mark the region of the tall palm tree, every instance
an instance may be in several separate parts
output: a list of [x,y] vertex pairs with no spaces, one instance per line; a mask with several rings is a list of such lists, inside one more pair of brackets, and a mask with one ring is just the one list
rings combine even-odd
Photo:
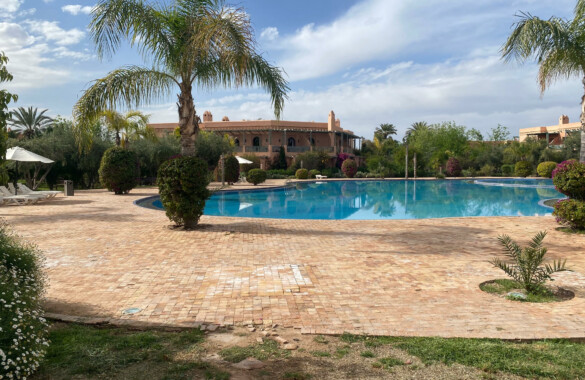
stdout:
[[101,0],[92,10],[93,18],[89,27],[100,58],[113,56],[124,38],[132,45],[137,45],[143,56],[152,60],[152,67],[125,66],[92,83],[74,107],[74,114],[82,132],[86,130],[85,126],[103,110],[121,105],[131,108],[157,100],[169,95],[178,87],[179,91],[177,100],[182,153],[188,155],[194,154],[194,144],[199,128],[193,97],[193,87],[208,89],[218,86],[237,87],[248,85],[257,85],[266,89],[270,95],[276,118],[280,117],[288,87],[280,69],[272,66],[255,51],[254,33],[247,15],[243,10],[227,5],[221,0],[174,0],[170,4],[162,2],[151,5],[142,0]]
[[30,139],[40,134],[53,123],[53,119],[43,114],[49,110],[48,109],[42,110],[40,114],[38,108],[33,108],[32,106],[27,108],[21,107],[11,112],[10,118],[8,121],[10,126],[20,131],[23,136]]
[[380,124],[380,126],[376,128],[374,134],[374,138],[376,138],[382,141],[384,141],[391,137],[391,135],[396,135],[397,133],[396,127],[392,124],[386,123],[382,123],[384,124]]
[[411,137],[415,135],[417,132],[422,130],[428,128],[428,126],[427,122],[423,121],[419,122],[416,122],[411,125],[407,130],[405,134],[404,141],[407,142],[411,139]]
[[113,110],[105,110],[100,113],[100,118],[103,123],[109,130],[115,134],[115,141],[117,146],[128,147],[130,140],[141,138],[146,138],[152,140],[157,140],[153,130],[148,125],[149,116],[144,114],[139,111],[128,111],[125,115]]
[[[506,62],[514,59],[522,63],[534,55],[539,65],[538,80],[542,94],[553,83],[560,79],[566,79],[577,76],[581,79],[585,88],[585,0],[578,0],[574,10],[574,17],[572,21],[553,16],[547,20],[543,20],[528,13],[520,13],[518,22],[514,24],[514,29],[501,49],[502,57]],[[581,99],[581,113],[580,118],[582,130],[581,135],[580,161],[585,163],[585,93]]]

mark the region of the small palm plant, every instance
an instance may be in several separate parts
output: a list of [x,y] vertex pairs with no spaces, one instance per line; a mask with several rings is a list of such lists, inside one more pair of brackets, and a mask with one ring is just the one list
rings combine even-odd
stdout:
[[542,243],[547,234],[546,230],[537,233],[527,247],[522,248],[507,235],[502,235],[497,238],[503,246],[505,253],[514,263],[507,263],[495,257],[491,262],[494,266],[501,269],[508,275],[523,286],[528,293],[535,293],[541,288],[545,281],[552,280],[551,275],[552,273],[569,270],[565,268],[566,260],[560,260],[554,261],[550,264],[541,265],[547,252],[547,248],[542,245]]

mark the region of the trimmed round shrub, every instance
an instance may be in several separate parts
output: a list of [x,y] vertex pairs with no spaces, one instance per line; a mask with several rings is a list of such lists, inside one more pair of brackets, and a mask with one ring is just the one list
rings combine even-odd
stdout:
[[501,169],[503,177],[504,176],[510,176],[513,174],[514,170],[514,167],[515,166],[506,164],[507,165],[502,165]]
[[515,167],[514,172],[516,176],[521,177],[526,177],[532,174],[533,170],[532,164],[530,162],[526,161],[520,161],[515,164]]
[[321,172],[319,170],[313,169],[308,172],[309,178],[313,179],[317,177],[316,176],[321,174]]
[[558,191],[568,196],[568,197],[580,200],[585,200],[585,163],[581,163],[574,160],[569,160],[558,164],[552,173],[553,183]]
[[557,163],[550,161],[540,163],[537,167],[537,174],[541,177],[547,178],[551,178],[553,170],[557,167]]
[[309,177],[309,173],[307,169],[301,168],[296,171],[295,176],[298,179],[306,179]]
[[209,183],[208,166],[207,162],[199,158],[188,156],[179,156],[163,163],[160,167],[158,173],[157,184],[159,188],[160,198],[166,212],[167,217],[178,225],[182,225],[186,228],[192,228],[196,226],[204,210],[205,204],[211,193],[207,188]]
[[137,185],[137,157],[134,152],[120,147],[112,147],[104,152],[99,170],[99,176],[101,184],[109,190],[117,194],[126,194]]
[[266,171],[259,169],[252,169],[248,171],[246,179],[247,181],[252,183],[255,185],[265,182],[267,177]]
[[225,173],[224,176],[225,181],[231,184],[239,180],[240,170],[239,163],[235,156],[229,155],[225,161],[224,166]]
[[353,178],[357,172],[358,167],[357,166],[356,161],[352,159],[348,158],[343,161],[341,168],[344,174],[349,178]]
[[43,317],[42,303],[44,295],[45,277],[42,271],[43,257],[40,251],[36,247],[22,242],[10,231],[6,223],[0,222],[0,377],[10,379],[28,378],[39,366],[48,345],[48,325]]
[[493,176],[495,172],[495,168],[491,165],[490,164],[486,164],[481,167],[480,171],[479,171],[482,176]]
[[556,221],[573,229],[580,230],[585,230],[585,201],[573,199],[565,199],[559,201],[555,204],[553,214],[556,218]]
[[446,174],[451,177],[458,177],[461,175],[462,169],[460,163],[458,159],[454,157],[450,157],[447,162],[446,169]]

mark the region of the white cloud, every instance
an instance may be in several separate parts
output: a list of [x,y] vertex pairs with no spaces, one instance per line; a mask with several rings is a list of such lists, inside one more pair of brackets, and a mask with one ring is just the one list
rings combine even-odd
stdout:
[[23,10],[17,13],[17,16],[20,17],[24,17],[32,15],[36,13],[36,8],[31,8],[29,9]]
[[30,32],[39,34],[47,40],[50,41],[54,41],[58,45],[70,45],[79,43],[85,36],[85,32],[75,28],[67,30],[63,29],[59,26],[57,21],[46,21],[28,20],[26,23]]
[[58,58],[70,58],[76,61],[87,61],[91,59],[93,55],[87,51],[82,52],[69,50],[69,49],[63,46],[61,46],[54,49],[53,50],[54,55]]
[[268,27],[264,29],[263,29],[260,35],[260,38],[268,41],[272,41],[277,39],[279,35],[278,29],[275,27]]
[[79,13],[86,14],[90,14],[93,8],[93,6],[72,5],[66,5],[61,8],[63,12],[69,13],[73,15],[78,15]]
[[16,12],[24,1],[25,0],[1,0],[0,3],[0,10],[11,13]]
[[26,31],[21,25],[14,23],[4,22],[0,22],[0,38],[2,41],[2,49],[8,51],[25,47],[35,42],[35,38],[29,35]]

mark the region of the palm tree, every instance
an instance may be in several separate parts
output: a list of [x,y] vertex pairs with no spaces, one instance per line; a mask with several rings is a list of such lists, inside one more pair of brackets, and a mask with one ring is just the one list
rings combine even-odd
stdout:
[[105,110],[100,113],[100,119],[109,130],[115,134],[115,141],[117,146],[128,147],[130,140],[134,140],[140,138],[146,138],[152,140],[157,140],[153,130],[148,125],[149,116],[144,114],[139,111],[128,111],[125,115],[113,110]]
[[80,132],[84,132],[89,121],[96,117],[105,109],[121,105],[131,108],[157,100],[169,95],[178,87],[179,91],[177,100],[182,154],[192,155],[199,128],[192,91],[194,86],[203,89],[210,89],[217,86],[236,87],[247,85],[257,85],[266,89],[270,95],[276,118],[280,118],[288,87],[280,69],[272,66],[255,51],[254,33],[247,15],[243,10],[227,5],[221,0],[175,0],[169,5],[162,3],[150,5],[141,0],[102,0],[95,6],[89,29],[97,48],[99,58],[112,56],[119,47],[123,39],[128,39],[131,45],[137,45],[143,56],[152,59],[153,67],[126,66],[113,71],[103,78],[92,83],[74,107],[74,114],[80,126]]
[[382,123],[384,124],[380,124],[380,126],[376,128],[374,134],[374,138],[380,139],[378,140],[384,141],[391,137],[391,135],[396,135],[397,133],[396,127],[392,124],[386,123]]
[[424,129],[428,129],[428,124],[424,121],[420,121],[422,122],[416,122],[412,124],[410,128],[408,128],[405,134],[405,136],[403,140],[405,142],[409,142],[412,137],[413,136],[418,132]]
[[53,123],[53,119],[45,115],[48,109],[43,110],[38,114],[38,108],[33,108],[32,106],[25,109],[24,107],[20,107],[16,110],[11,112],[10,119],[8,120],[9,124],[17,130],[20,130],[22,135],[29,139],[38,135],[46,129]]
[[[521,13],[517,16],[521,19],[514,25],[514,29],[501,50],[503,59],[507,62],[514,59],[522,63],[534,55],[539,65],[538,80],[542,94],[553,83],[557,80],[576,76],[582,78],[582,82],[585,88],[585,30],[583,26],[585,22],[585,0],[578,0],[574,10],[575,15],[572,21],[552,16],[547,20],[543,20],[528,13]],[[581,113],[580,118],[582,130],[581,135],[580,161],[585,163],[585,93],[581,99]]]

